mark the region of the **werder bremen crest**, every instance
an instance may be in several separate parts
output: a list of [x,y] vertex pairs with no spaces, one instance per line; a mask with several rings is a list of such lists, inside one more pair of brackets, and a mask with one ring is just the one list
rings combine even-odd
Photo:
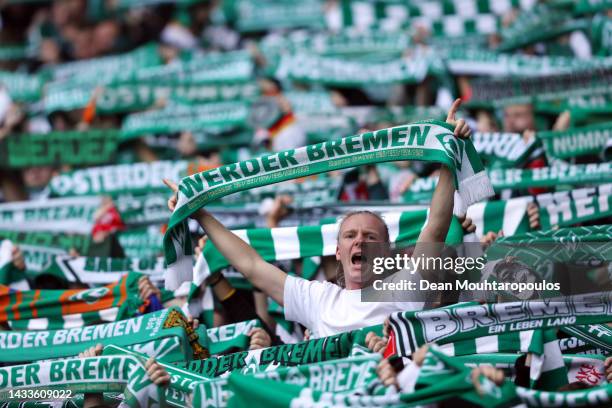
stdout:
[[72,295],[67,299],[70,301],[83,301],[88,304],[92,304],[98,301],[109,293],[109,288],[105,287],[94,288],[80,291]]
[[444,134],[442,135],[436,135],[436,137],[440,142],[443,147],[446,154],[455,164],[457,170],[460,171],[462,166],[462,161],[464,154],[465,146],[465,142],[451,134]]

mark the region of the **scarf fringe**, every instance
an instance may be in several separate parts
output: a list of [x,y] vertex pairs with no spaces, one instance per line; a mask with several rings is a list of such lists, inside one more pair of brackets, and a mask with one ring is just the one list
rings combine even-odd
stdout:
[[463,201],[462,205],[467,207],[477,202],[495,195],[495,193],[490,180],[487,175],[486,171],[482,171],[460,181],[458,191]]

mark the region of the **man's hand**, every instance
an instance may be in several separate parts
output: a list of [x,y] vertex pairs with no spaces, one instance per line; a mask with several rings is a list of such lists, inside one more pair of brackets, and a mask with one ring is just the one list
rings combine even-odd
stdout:
[[455,127],[454,132],[454,136],[461,138],[469,138],[471,135],[471,130],[468,125],[464,119],[456,120],[456,113],[459,108],[461,104],[461,99],[457,98],[452,105],[448,112],[446,123],[453,125]]
[[388,359],[382,359],[379,363],[376,370],[378,377],[386,388],[389,386],[394,385],[399,388],[397,381],[397,373],[393,367],[390,363]]
[[271,228],[279,227],[278,226],[281,220],[289,214],[289,205],[293,202],[293,198],[288,195],[279,195],[275,197],[274,203],[270,211],[266,217],[267,227]]
[[164,184],[172,190],[173,194],[168,200],[167,204],[170,211],[174,211],[177,204],[178,198],[178,188],[177,184],[172,181],[168,179],[163,179]]
[[194,258],[197,260],[202,252],[208,240],[208,235],[207,237],[206,235],[201,237],[198,241],[197,245],[194,249]]
[[264,329],[257,327],[250,329],[249,334],[247,334],[250,338],[249,350],[255,350],[270,347],[272,343],[272,341],[268,333]]
[[25,262],[23,254],[20,249],[19,246],[14,246],[12,250],[11,257],[11,261],[14,267],[20,270],[25,270],[26,268]]
[[151,295],[155,295],[161,302],[161,293],[159,289],[153,284],[147,276],[143,276],[138,280],[139,297],[145,302]]
[[504,380],[504,372],[491,366],[482,366],[472,369],[471,376],[472,382],[477,391],[479,395],[484,395],[485,391],[481,387],[479,380],[479,376],[482,374],[488,379],[493,382],[498,386],[502,384]]
[[[170,211],[174,211],[176,207],[178,200],[178,185],[172,181],[168,179],[161,180],[173,191],[173,195],[169,198],[167,204]],[[200,209],[194,213],[189,217],[196,219],[206,211],[204,209]]]
[[539,207],[536,203],[532,202],[527,205],[527,213],[529,221],[529,225],[530,229],[534,230],[536,229],[540,229],[540,218]]
[[473,222],[471,218],[466,217],[466,215],[462,215],[464,216],[457,217],[465,234],[469,234],[475,232],[476,230],[476,226]]
[[369,332],[366,336],[365,342],[368,349],[375,353],[382,353],[386,347],[388,342],[388,337],[380,337],[373,332]]
[[481,244],[484,248],[489,247],[492,243],[496,241],[497,238],[502,237],[503,237],[503,230],[499,230],[496,234],[494,231],[490,231],[483,236],[480,240]]
[[427,353],[429,349],[429,345],[425,344],[415,351],[412,355],[412,360],[416,365],[420,367],[422,366],[425,359]]
[[164,387],[170,385],[170,377],[168,373],[163,366],[156,362],[154,358],[151,357],[145,364],[146,371],[149,378],[155,385]]
[[95,346],[93,346],[83,351],[78,354],[78,358],[83,358],[96,357],[101,355],[103,350],[103,346],[102,344],[98,344]]
[[607,357],[604,363],[606,380],[607,380],[608,383],[612,383],[612,357]]

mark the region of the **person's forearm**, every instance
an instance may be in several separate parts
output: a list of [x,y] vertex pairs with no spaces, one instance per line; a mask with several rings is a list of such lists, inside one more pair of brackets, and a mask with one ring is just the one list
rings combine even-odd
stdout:
[[449,228],[453,212],[455,187],[452,173],[446,166],[442,166],[440,170],[440,176],[432,198],[429,217],[426,227],[429,231],[434,242],[444,242]]
[[[421,232],[414,250],[413,257],[434,258],[440,256],[449,228],[452,215],[455,190],[453,180],[453,174],[444,166],[441,168],[439,180],[432,199],[428,220],[426,225]],[[435,280],[443,278],[433,270],[426,267],[421,267],[420,273],[423,278],[430,280]],[[425,296],[429,298],[430,294]]]
[[252,268],[261,257],[255,250],[240,238],[229,230],[205,210],[200,210],[197,217],[197,220],[221,254],[227,259],[229,263],[233,266],[248,279],[252,274]]

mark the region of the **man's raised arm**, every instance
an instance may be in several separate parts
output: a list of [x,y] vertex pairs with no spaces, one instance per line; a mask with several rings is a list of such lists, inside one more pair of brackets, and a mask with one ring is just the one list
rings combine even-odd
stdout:
[[[420,233],[413,256],[436,257],[440,255],[449,229],[453,213],[455,187],[452,172],[445,166],[441,166],[439,179],[431,201],[429,216],[427,223]],[[466,122],[462,119],[456,121],[456,112],[461,103],[461,99],[457,99],[450,108],[447,117],[446,122],[455,126],[454,135],[461,138],[469,138],[471,132]],[[427,270],[421,270],[424,279],[434,278]]]
[[[202,208],[191,217],[197,220],[215,246],[233,267],[241,273],[255,286],[271,297],[282,306],[284,304],[283,299],[285,281],[287,275],[277,267],[267,262],[248,244],[230,231],[209,213]],[[176,205],[178,188],[176,184],[168,180],[164,180],[165,184],[172,189],[175,194],[168,200],[168,207],[173,211]]]

